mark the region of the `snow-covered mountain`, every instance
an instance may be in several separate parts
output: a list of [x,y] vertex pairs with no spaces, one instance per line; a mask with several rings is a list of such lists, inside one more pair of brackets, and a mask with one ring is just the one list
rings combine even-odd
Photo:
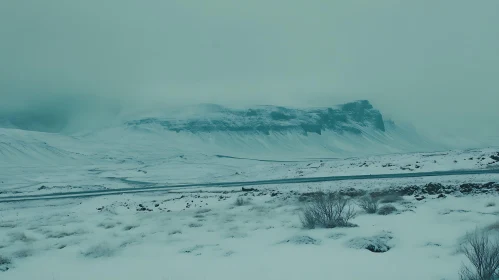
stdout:
[[118,124],[95,131],[71,135],[30,131],[10,126],[0,130],[0,162],[28,162],[32,160],[44,162],[56,162],[60,159],[65,162],[82,157],[98,158],[109,157],[126,157],[140,160],[163,159],[184,154],[212,156],[222,156],[279,160],[288,159],[345,157],[393,153],[440,150],[446,148],[420,135],[411,127],[398,125],[392,121],[384,119],[381,113],[367,101],[363,100],[332,107],[303,109],[272,106],[261,106],[244,109],[232,109],[217,105],[199,105],[126,119]]
[[163,116],[159,115],[127,121],[119,133],[141,135],[141,140],[153,135],[177,147],[184,145],[186,149],[200,151],[204,153],[230,156],[267,158],[320,157],[339,157],[402,152],[427,151],[442,149],[445,147],[419,135],[413,128],[397,125],[392,121],[384,119],[381,113],[366,100],[362,100],[333,107],[300,109],[274,106],[262,106],[244,109],[231,109],[217,105],[202,105],[186,109],[171,116]]
[[296,109],[274,106],[262,106],[241,110],[230,109],[219,105],[208,104],[196,106],[184,114],[184,118],[146,118],[127,122],[127,125],[138,127],[150,124],[157,124],[169,131],[198,133],[217,132],[258,133],[268,135],[272,133],[285,133],[289,132],[307,134],[312,133],[321,134],[326,131],[333,131],[339,133],[345,133],[362,134],[362,128],[371,128],[378,131],[385,132],[385,127],[383,117],[379,111],[373,108],[369,101],[364,100],[345,104],[331,108]]

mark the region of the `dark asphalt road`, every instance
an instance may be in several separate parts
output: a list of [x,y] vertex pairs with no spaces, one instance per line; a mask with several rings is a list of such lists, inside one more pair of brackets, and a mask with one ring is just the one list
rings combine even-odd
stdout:
[[103,190],[68,192],[32,195],[10,196],[0,197],[0,203],[5,202],[14,202],[34,200],[46,200],[102,196],[109,195],[118,195],[126,193],[135,193],[148,192],[167,191],[173,189],[195,187],[236,187],[262,185],[295,184],[298,183],[312,183],[334,181],[359,180],[386,179],[414,178],[421,177],[436,177],[447,176],[470,175],[495,174],[499,174],[499,169],[486,169],[482,170],[461,170],[443,171],[393,174],[360,175],[338,176],[316,177],[279,179],[239,182],[198,183],[193,184],[159,185],[154,183],[131,181],[121,178],[109,178],[115,180],[120,180],[126,183],[132,183],[143,187],[126,188]]

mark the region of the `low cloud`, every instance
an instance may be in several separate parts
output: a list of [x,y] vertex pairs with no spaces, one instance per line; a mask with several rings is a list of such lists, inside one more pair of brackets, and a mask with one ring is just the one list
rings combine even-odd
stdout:
[[271,104],[299,106],[326,106],[357,99],[368,99],[385,113],[396,120],[409,121],[421,130],[487,138],[498,134],[494,120],[498,118],[499,34],[498,2],[491,0],[472,2],[463,0],[423,1],[334,1],[260,0],[240,2],[226,0],[200,1],[150,1],[115,0],[103,1],[21,0],[0,2],[0,62],[0,116],[19,119],[26,123],[35,118],[54,131],[69,126],[93,126],[104,122],[97,120],[136,110],[155,110],[167,105],[208,102],[232,106]]

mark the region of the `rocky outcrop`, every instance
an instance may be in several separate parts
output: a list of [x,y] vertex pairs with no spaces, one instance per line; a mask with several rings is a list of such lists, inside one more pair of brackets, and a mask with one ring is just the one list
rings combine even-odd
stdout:
[[305,109],[294,109],[276,106],[264,106],[243,110],[230,109],[217,105],[205,105],[200,109],[203,113],[198,116],[194,115],[184,119],[173,119],[149,118],[127,122],[127,125],[134,127],[151,124],[159,125],[168,130],[178,132],[184,131],[194,133],[220,132],[261,133],[265,134],[298,131],[306,134],[311,133],[320,134],[324,131],[330,130],[339,133],[347,133],[362,134],[361,127],[367,127],[381,131],[385,131],[383,116],[366,99],[341,105],[337,107]]

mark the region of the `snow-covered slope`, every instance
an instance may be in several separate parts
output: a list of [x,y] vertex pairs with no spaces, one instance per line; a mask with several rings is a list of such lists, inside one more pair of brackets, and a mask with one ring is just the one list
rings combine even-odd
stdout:
[[[70,142],[70,145],[77,145],[77,141],[67,136],[38,132],[34,132],[15,129],[6,129],[0,128],[0,164],[40,165],[61,165],[73,162],[82,157],[78,153],[63,149],[61,144]],[[76,146],[73,150],[77,150]]]
[[114,138],[126,143],[141,143],[149,145],[157,145],[157,152],[176,149],[188,152],[239,157],[247,157],[265,159],[296,159],[324,157],[344,157],[405,152],[442,150],[444,147],[417,134],[414,129],[397,125],[392,121],[385,121],[381,113],[367,101],[358,101],[328,108],[295,109],[272,106],[264,106],[237,110],[215,105],[204,105],[186,108],[180,112],[167,113],[126,121],[122,126],[104,130],[90,135],[103,141]]
[[216,105],[200,105],[130,117],[122,121],[99,130],[69,135],[60,133],[49,133],[23,130],[16,128],[0,128],[0,165],[9,166],[78,164],[90,162],[106,164],[110,162],[145,162],[149,164],[180,157],[196,158],[227,157],[267,160],[301,160],[317,158],[342,158],[399,153],[426,152],[446,149],[446,147],[419,135],[412,127],[399,125],[389,120],[384,120],[382,114],[367,101],[357,101],[333,107],[301,109],[270,106],[262,106],[245,109],[231,109]]

